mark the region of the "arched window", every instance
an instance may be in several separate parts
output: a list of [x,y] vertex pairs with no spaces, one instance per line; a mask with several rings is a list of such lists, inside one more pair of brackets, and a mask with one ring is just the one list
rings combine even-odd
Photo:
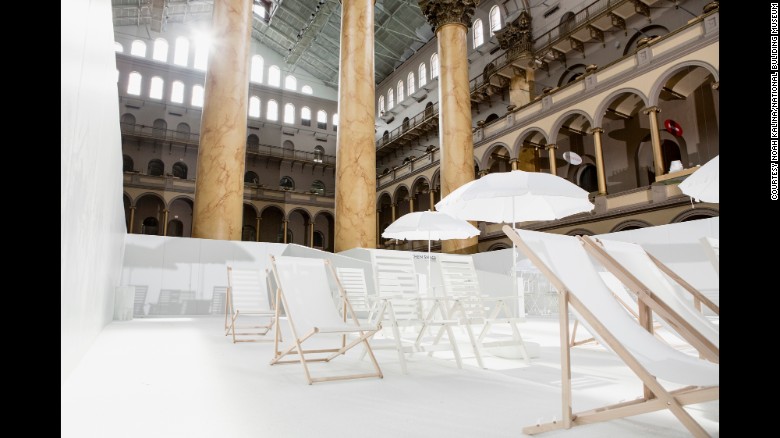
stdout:
[[404,98],[404,94],[405,96],[404,89],[404,84],[402,80],[399,80],[397,84],[397,97],[399,104]]
[[378,111],[380,115],[380,116],[384,114],[385,108],[385,103],[384,96],[380,96],[378,102]]
[[153,217],[148,217],[143,220],[142,225],[142,234],[151,235],[158,235],[159,223],[157,219]]
[[157,61],[167,62],[168,50],[168,41],[162,38],[159,38],[155,40],[153,47],[153,59]]
[[116,53],[123,53],[124,50],[122,44],[118,43],[120,42],[115,42],[114,45],[114,49]]
[[266,117],[267,120],[276,121],[278,120],[278,105],[276,101],[274,100],[269,100],[267,104]]
[[323,110],[319,110],[317,114],[317,125],[318,129],[327,129],[327,113]]
[[173,164],[172,168],[172,172],[173,176],[179,178],[183,179],[187,179],[188,170],[188,166],[185,163],[181,162],[177,162]]
[[315,231],[314,233],[313,246],[316,248],[323,248],[324,237],[323,234],[319,231]]
[[334,113],[332,117],[332,122],[333,130],[336,132],[339,121],[339,117],[338,113]]
[[311,185],[310,192],[316,194],[321,195],[325,195],[325,186],[323,182],[319,180],[314,180]]
[[186,123],[182,122],[177,125],[176,134],[176,139],[181,140],[185,140],[185,141],[189,140],[191,130],[189,125]]
[[149,161],[147,169],[147,174],[151,176],[162,176],[164,172],[164,164],[161,160],[157,159],[153,159]]
[[301,110],[301,124],[304,126],[311,126],[311,111],[308,107],[304,106]]
[[431,67],[431,79],[438,77],[439,71],[439,63],[438,56],[435,52],[431,57],[430,63]]
[[402,122],[402,131],[406,132],[409,128],[409,118],[407,117],[405,117]]
[[134,169],[134,163],[133,159],[129,156],[125,154],[123,154],[123,172],[132,172]]
[[321,163],[323,162],[324,150],[325,149],[321,146],[317,145],[314,149],[314,162]]
[[179,237],[183,236],[183,222],[177,219],[173,219],[168,222],[167,233],[168,236]]
[[175,42],[174,59],[174,65],[187,66],[189,53],[189,39],[182,37],[178,37]]
[[245,173],[244,182],[247,183],[259,184],[259,179],[258,175],[254,172],[253,171],[249,171]]
[[307,85],[304,85],[301,90],[302,93],[311,95],[313,94],[313,90],[311,86]]
[[501,20],[501,15],[500,10],[498,6],[493,6],[490,10],[489,16],[490,32],[491,38],[497,30],[501,29],[502,25]]
[[284,189],[293,190],[295,187],[293,179],[288,176],[283,176],[285,177],[282,177],[279,183],[279,186]]
[[164,82],[162,78],[156,76],[151,79],[150,85],[149,96],[152,99],[163,99],[163,94]]
[[259,118],[261,113],[260,108],[261,104],[260,99],[256,96],[251,96],[249,100],[248,113],[249,117]]
[[418,88],[422,88],[427,82],[427,74],[426,67],[425,63],[421,63],[418,68]]
[[394,104],[394,93],[392,88],[389,88],[387,94],[387,109],[389,110],[393,108]]
[[473,22],[472,31],[473,29],[473,48],[477,48],[482,45],[484,41],[483,28],[481,19],[478,19]]
[[259,148],[259,138],[258,136],[254,134],[250,134],[247,138],[247,149],[250,150],[257,151]]
[[258,55],[253,55],[251,62],[251,72],[250,81],[256,83],[262,83],[263,76],[263,72],[264,60],[262,56]]
[[146,45],[143,41],[139,40],[134,40],[131,45],[131,50],[130,54],[135,56],[144,57],[146,56]]
[[210,46],[210,41],[206,36],[201,36],[196,39],[195,44],[195,48],[193,68],[205,71],[207,68],[208,58]]
[[141,91],[142,75],[137,72],[131,72],[129,75],[127,93],[133,95],[140,95]]
[[570,31],[575,23],[576,16],[573,12],[569,11],[564,14],[561,18],[560,23],[560,30],[559,35],[564,35]]
[[295,107],[292,103],[287,103],[284,107],[284,117],[283,122],[289,124],[294,124],[295,122]]
[[297,90],[297,81],[295,77],[291,75],[287,75],[285,78],[285,89],[292,90]]
[[154,136],[160,138],[164,138],[167,130],[167,122],[163,119],[156,119],[153,123],[153,131],[152,131]]
[[269,67],[269,69],[268,84],[272,86],[279,87],[280,85],[280,68],[275,65],[273,65]]
[[196,107],[202,107],[204,100],[204,88],[199,85],[194,85],[192,91],[191,104]]
[[414,73],[410,71],[407,77],[407,91],[408,95],[410,95],[414,93],[415,89],[415,80]]
[[184,99],[184,86],[183,82],[179,81],[174,81],[172,85],[171,94],[171,101],[175,103],[183,103]]

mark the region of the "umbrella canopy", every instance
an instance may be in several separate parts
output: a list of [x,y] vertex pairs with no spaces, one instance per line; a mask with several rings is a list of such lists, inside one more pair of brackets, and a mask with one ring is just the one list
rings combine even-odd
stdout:
[[489,174],[477,180],[467,183],[452,192],[436,204],[436,209],[461,219],[483,221],[497,223],[510,223],[537,220],[552,220],[591,210],[595,207],[588,199],[588,192],[563,178],[547,173],[516,171]]
[[719,155],[712,159],[693,173],[681,183],[679,185],[680,190],[685,194],[698,201],[719,203]]
[[464,220],[458,219],[442,212],[436,212],[424,211],[422,212],[415,212],[404,215],[388,226],[382,234],[382,237],[389,238],[415,240],[440,240],[463,239],[475,236],[480,234],[479,230]]

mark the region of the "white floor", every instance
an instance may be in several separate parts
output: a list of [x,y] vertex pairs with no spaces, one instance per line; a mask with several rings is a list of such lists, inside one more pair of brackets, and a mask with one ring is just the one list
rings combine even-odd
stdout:
[[[112,323],[106,327],[61,390],[61,423],[62,437],[356,437],[364,438],[401,437],[518,437],[523,427],[560,418],[560,375],[557,319],[532,319],[520,326],[526,339],[541,344],[541,356],[527,365],[521,361],[487,357],[485,370],[477,368],[469,345],[462,342],[463,370],[444,352],[433,358],[419,352],[408,361],[409,375],[401,374],[396,352],[382,349],[376,353],[385,378],[320,383],[308,386],[300,364],[269,366],[273,345],[264,343],[233,343],[221,333],[222,319],[203,316],[199,318],[151,318]],[[641,384],[616,356],[593,343],[572,349],[574,412],[636,398],[641,394]],[[681,437],[690,435],[668,410],[610,422],[577,427],[540,435],[546,437]],[[685,407],[713,437],[719,435],[719,402],[712,402]],[[322,375],[338,371],[370,370],[368,359],[360,361],[358,347],[355,352],[326,365],[315,365],[312,373]]]

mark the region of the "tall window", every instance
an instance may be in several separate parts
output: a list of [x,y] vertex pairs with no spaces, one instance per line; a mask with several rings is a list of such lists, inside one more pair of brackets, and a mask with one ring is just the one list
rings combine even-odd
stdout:
[[124,50],[122,44],[118,43],[120,42],[115,42],[114,45],[114,49],[116,53],[123,53]]
[[380,96],[378,102],[378,111],[381,117],[382,114],[383,115],[385,108],[385,103],[384,96]]
[[410,95],[414,93],[415,89],[415,80],[414,73],[410,71],[407,77],[407,91],[408,95]]
[[179,81],[174,81],[172,85],[171,94],[171,101],[175,103],[183,103],[184,97],[184,86],[183,82]]
[[248,113],[249,117],[258,118],[260,117],[260,108],[261,104],[260,99],[256,96],[251,96],[249,100],[249,106]]
[[292,90],[297,90],[297,81],[295,77],[291,75],[287,75],[285,79],[285,89]]
[[289,103],[286,103],[284,109],[284,120],[283,118],[284,123],[290,124],[294,124],[295,122],[295,108],[293,104]]
[[339,122],[339,117],[338,113],[334,113],[332,117],[332,124],[334,127],[334,131],[337,126],[338,126]]
[[392,88],[391,87],[388,91],[387,96],[387,106],[388,110],[392,109],[394,105],[394,93]]
[[478,19],[473,22],[472,31],[473,29],[473,47],[476,48],[482,45],[484,41],[483,28],[481,19]]
[[143,41],[139,40],[136,40],[132,42],[131,46],[131,50],[130,54],[135,56],[144,57],[146,56],[146,45]]
[[273,65],[269,67],[269,71],[268,82],[269,85],[279,87],[280,85],[280,68],[275,65]]
[[196,107],[202,107],[204,100],[204,88],[199,85],[194,85],[192,91],[191,104]]
[[189,53],[189,39],[182,37],[178,37],[175,42],[174,57],[174,65],[187,66]]
[[302,93],[311,95],[313,94],[313,90],[311,86],[307,85],[304,85],[301,90]]
[[251,72],[250,81],[256,83],[262,83],[263,77],[264,60],[262,56],[258,55],[253,55],[251,62]]
[[418,68],[418,87],[421,88],[426,84],[427,78],[427,74],[426,67],[425,63],[421,63]]
[[496,31],[502,28],[500,8],[497,6],[493,6],[490,11],[489,16],[490,31],[490,35],[493,36]]
[[168,41],[162,38],[159,38],[155,40],[153,48],[153,59],[159,61],[163,62],[167,62],[168,50]]
[[210,45],[210,40],[206,37],[202,36],[195,40],[195,45],[194,62],[193,67],[196,69],[205,71],[207,67],[208,57]]
[[319,163],[323,163],[324,149],[322,146],[317,145],[314,149],[314,157],[313,161]]
[[404,85],[402,80],[399,80],[397,84],[397,94],[398,102],[401,102],[404,98]]
[[162,78],[156,76],[151,79],[150,86],[149,97],[152,99],[162,99],[163,95],[164,82]]
[[327,127],[327,113],[323,110],[319,110],[317,114],[317,124],[319,129],[326,129]]
[[438,77],[439,71],[439,63],[438,56],[435,52],[431,57],[430,63],[431,67],[431,79]]
[[278,105],[276,101],[274,100],[269,100],[267,104],[266,117],[267,120],[276,121],[278,120]]
[[131,72],[129,75],[128,85],[127,89],[127,93],[133,95],[140,95],[141,91],[142,75],[137,72]]
[[311,111],[308,107],[304,106],[301,110],[301,124],[305,126],[311,126]]

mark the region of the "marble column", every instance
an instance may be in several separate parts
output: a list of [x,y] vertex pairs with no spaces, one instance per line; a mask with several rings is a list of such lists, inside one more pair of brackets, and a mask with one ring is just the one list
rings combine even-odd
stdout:
[[590,130],[594,137],[595,160],[596,162],[597,175],[598,191],[599,195],[606,195],[607,193],[606,185],[605,168],[603,156],[602,135],[603,129],[599,127],[595,127]]
[[548,152],[548,157],[550,169],[550,173],[553,175],[557,175],[557,164],[555,154],[555,149],[558,147],[554,144],[548,144],[544,147]]
[[339,127],[337,134],[335,213],[335,253],[357,247],[376,248],[375,200],[376,196],[376,156],[374,136],[375,108],[374,43],[374,0],[342,0],[338,101]]
[[134,233],[133,229],[134,227],[134,220],[136,207],[130,207],[130,214],[128,231],[129,235]]
[[167,209],[163,210],[163,236],[167,236],[168,222],[169,212]]
[[652,106],[644,110],[644,114],[649,115],[649,121],[653,154],[655,173],[656,178],[666,173],[665,172],[662,152],[661,148],[660,133],[658,125],[658,119],[657,115],[661,110],[656,106]]
[[257,218],[256,216],[256,242],[260,242],[261,241],[260,236],[260,232],[261,222],[262,218],[258,216]]
[[[434,29],[437,39],[437,46],[439,61],[438,91],[439,95],[439,136],[441,147],[440,160],[442,198],[464,184],[474,180],[474,170],[471,104],[469,88],[469,65],[467,55],[467,33],[478,0],[419,0],[420,9]],[[468,254],[477,252],[477,236],[469,239],[442,241],[442,252]]]
[[252,0],[215,0],[211,27],[212,39],[205,82],[204,103],[201,119],[200,138],[194,205],[192,237],[227,240],[240,240],[242,229],[246,132],[252,4]]

